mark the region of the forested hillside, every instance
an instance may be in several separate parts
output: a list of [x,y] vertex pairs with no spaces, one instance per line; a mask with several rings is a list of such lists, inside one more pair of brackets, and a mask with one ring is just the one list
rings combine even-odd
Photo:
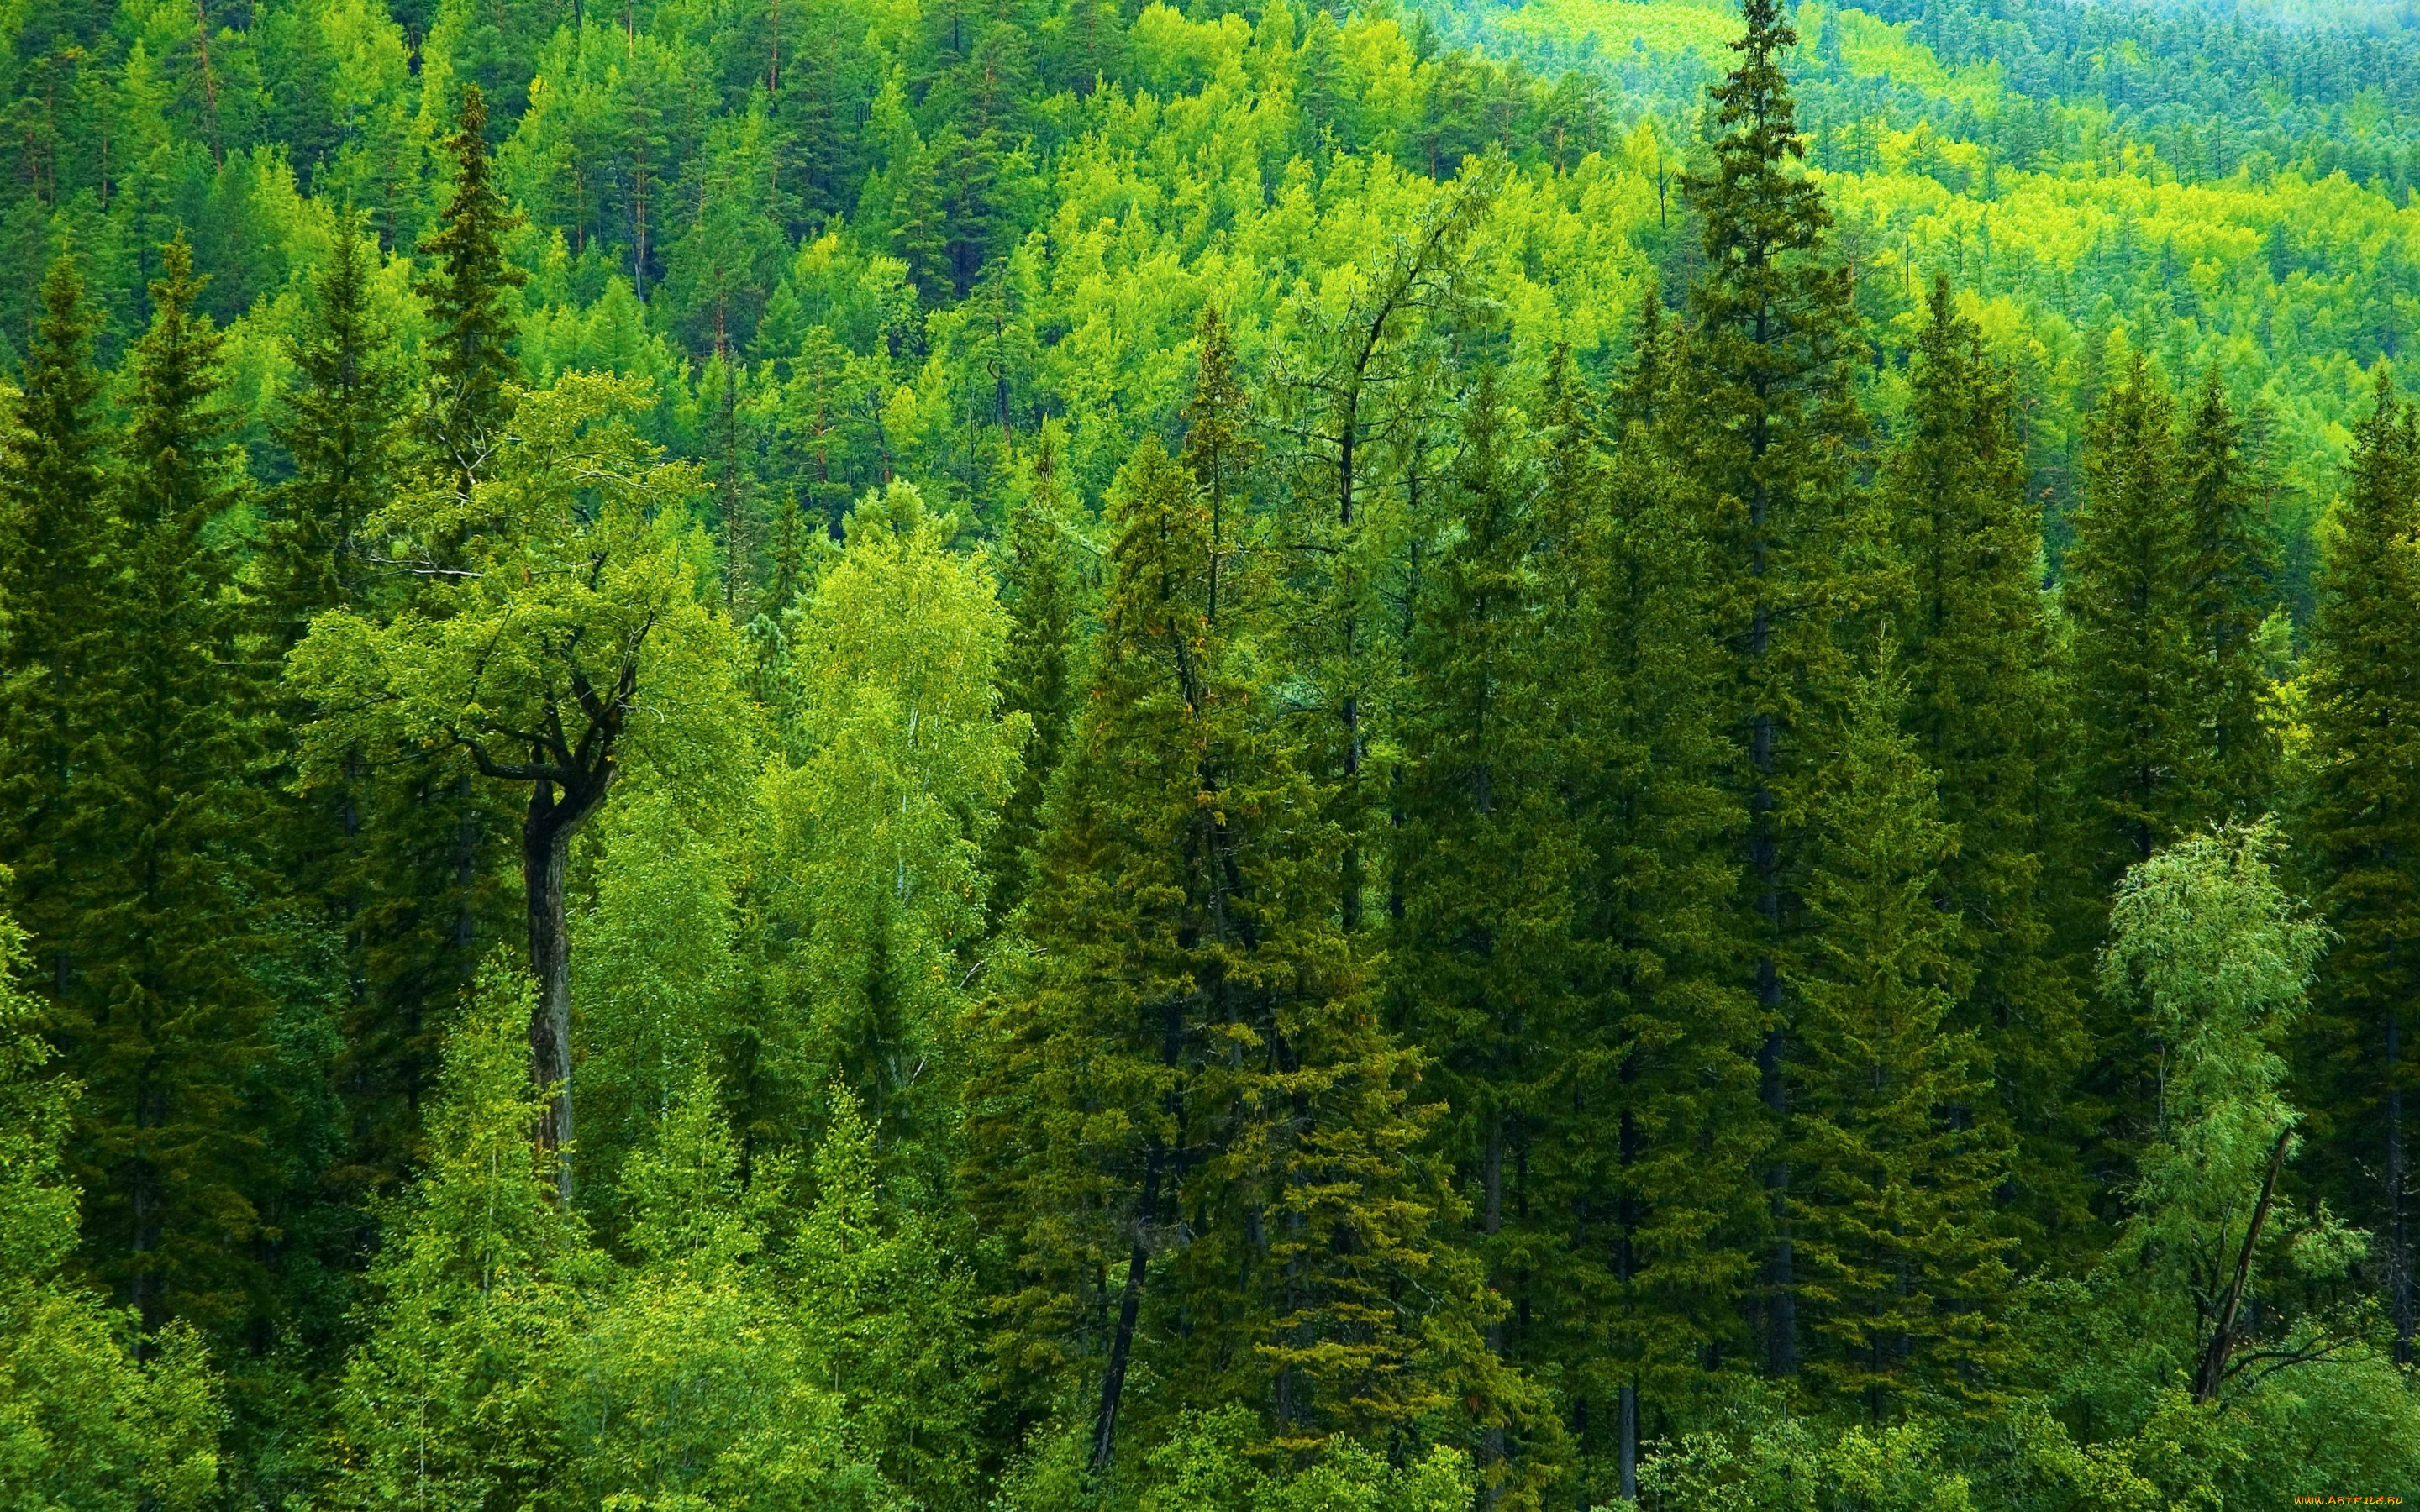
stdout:
[[1922,8],[1567,0],[1337,8],[1042,0],[0,0],[0,1502],[33,1508],[1189,1509],[2238,1507],[2420,1491],[2407,1026],[2420,959],[2420,414],[2395,372],[2420,322],[2414,35],[2397,11],[1945,0]]

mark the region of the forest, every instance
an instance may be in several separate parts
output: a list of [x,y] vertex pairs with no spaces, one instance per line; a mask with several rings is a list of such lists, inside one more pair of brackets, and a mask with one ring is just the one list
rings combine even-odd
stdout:
[[2420,332],[2420,33],[2392,7],[2124,0],[0,0],[0,1507],[11,1512],[2159,1512],[2420,1494],[2409,1007],[2420,998],[2420,409],[2399,354]]

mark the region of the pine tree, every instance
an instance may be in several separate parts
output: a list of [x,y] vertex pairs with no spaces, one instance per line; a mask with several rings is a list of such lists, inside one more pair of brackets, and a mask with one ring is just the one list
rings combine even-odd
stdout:
[[2420,629],[2420,420],[2381,375],[2373,411],[2357,429],[2321,579],[2305,684],[2310,795],[2302,825],[2321,877],[2320,904],[2336,938],[2321,967],[2318,1011],[2302,1037],[2302,1057],[2319,1095],[2312,1105],[2313,1161],[2325,1190],[2352,1220],[2373,1230],[2375,1275],[2403,1363],[2412,1359],[2415,1323],[2407,1109],[2415,1057],[2406,1042],[2420,968],[2410,942],[2420,930],[2420,665],[2412,653]]
[[1961,1116],[1991,1095],[1977,1032],[1952,1023],[1950,989],[1965,921],[1936,904],[1941,868],[1956,849],[1916,740],[1901,731],[1908,693],[1886,634],[1870,671],[1850,689],[1838,761],[1827,773],[1813,813],[1816,847],[1806,888],[1809,939],[1791,972],[1798,1003],[1796,1085],[1788,1134],[1793,1179],[1792,1219],[1811,1343],[1809,1373],[1836,1400],[1855,1401],[1878,1423],[1916,1394],[1986,1394],[2002,1328],[1995,1309],[2009,1282],[2005,1242],[1993,1232],[1993,1195],[2008,1171],[2008,1150],[1997,1124]]
[[2188,621],[2200,677],[2195,695],[2205,746],[2198,781],[2205,814],[2247,819],[2267,811],[2273,803],[2276,758],[2273,737],[2261,722],[2260,710],[2267,681],[2257,638],[2263,623],[2279,606],[2276,551],[2261,516],[2258,459],[2246,452],[2245,427],[2229,407],[2216,364],[2211,366],[2193,403],[2179,441],[2179,481],[2189,542]]
[[1025,715],[1032,726],[1016,781],[987,844],[991,912],[995,921],[1005,921],[1023,900],[1031,872],[1031,851],[1039,839],[1045,795],[1063,758],[1074,717],[1080,632],[1081,589],[1059,473],[1060,461],[1051,435],[1046,430],[1034,455],[1031,489],[1013,507],[1004,535],[1001,590],[1011,621],[1000,673],[1001,713]]
[[526,284],[527,275],[504,261],[504,239],[520,224],[492,182],[485,99],[477,85],[465,85],[455,135],[445,145],[454,163],[454,183],[438,229],[419,248],[438,266],[418,286],[432,329],[427,363],[431,390],[427,422],[432,449],[458,492],[466,495],[487,469],[513,409],[513,387],[520,376],[513,351],[519,330],[509,293]]
[[1883,471],[1878,496],[1900,579],[1892,606],[1908,683],[1906,727],[1936,780],[1942,817],[1959,840],[1938,867],[1942,903],[1961,918],[1950,982],[1952,1023],[1978,1035],[1998,1092],[1999,1115],[2027,1153],[2016,1168],[2017,1205],[2037,1227],[2069,1226],[2083,1216],[2070,1085],[2086,1056],[2079,988],[2055,952],[2045,870],[2044,811],[2055,788],[2036,756],[2060,714],[2049,667],[2053,640],[2042,593],[2040,513],[2028,496],[2013,376],[1985,354],[1979,331],[1958,314],[1947,277],[1935,279],[1911,374],[1904,426]]
[[165,249],[151,326],[134,350],[132,414],[117,493],[124,533],[105,609],[113,718],[95,741],[90,791],[97,862],[77,897],[82,961],[69,987],[68,1063],[88,1089],[78,1171],[92,1196],[86,1240],[98,1266],[155,1328],[172,1315],[221,1329],[243,1318],[257,1262],[251,1250],[261,1134],[241,1110],[247,1074],[264,1055],[263,1004],[246,968],[248,826],[242,782],[246,767],[228,560],[206,539],[206,529],[242,497],[242,454],[229,438],[233,417],[220,401],[222,335],[194,308],[201,287],[182,237]]
[[[1838,675],[1831,626],[1849,610],[1837,555],[1853,511],[1852,448],[1863,434],[1849,378],[1854,316],[1849,272],[1823,255],[1831,217],[1819,184],[1795,168],[1806,153],[1780,59],[1797,40],[1776,0],[1747,0],[1737,64],[1714,90],[1714,171],[1688,181],[1689,199],[1703,222],[1704,272],[1691,292],[1692,406],[1681,429],[1686,468],[1710,547],[1714,630],[1726,650],[1733,779],[1747,807],[1743,926],[1759,938],[1753,981],[1766,1022],[1761,1062],[1769,1109],[1778,1118],[1784,1099],[1788,1016],[1778,962],[1799,926],[1794,893],[1805,855],[1793,815],[1814,757],[1807,739],[1826,679]],[[1767,1272],[1767,1365],[1777,1376],[1795,1372],[1794,1284],[1787,1223],[1787,1165],[1768,1167],[1776,1235]]]
[[102,810],[88,799],[94,741],[107,722],[110,703],[103,677],[115,664],[103,610],[116,548],[115,503],[104,486],[104,460],[110,439],[100,412],[101,379],[92,363],[93,325],[75,262],[63,256],[52,264],[42,285],[43,310],[10,416],[7,466],[0,466],[0,530],[7,532],[0,560],[0,610],[6,613],[6,640],[0,640],[0,845],[14,872],[16,915],[29,933],[39,990],[57,996],[83,967],[77,953],[79,878],[101,858],[94,825]]

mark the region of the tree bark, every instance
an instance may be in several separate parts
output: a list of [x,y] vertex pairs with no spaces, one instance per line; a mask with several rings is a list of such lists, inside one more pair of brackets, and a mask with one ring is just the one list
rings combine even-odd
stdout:
[[2279,1132],[2271,1155],[2257,1202],[2250,1220],[2230,1283],[2219,1304],[2210,1338],[2199,1365],[2195,1391],[2195,1404],[2206,1405],[2214,1399],[2226,1377],[2226,1365],[2235,1344],[2235,1326],[2246,1290],[2257,1245],[2270,1210],[2291,1134],[2290,1128]]
[[573,1196],[573,1118],[569,1035],[569,949],[563,886],[571,837],[603,800],[612,778],[611,764],[603,764],[592,780],[558,791],[554,780],[535,781],[523,830],[523,862],[530,969],[539,990],[529,1026],[533,1083],[550,1092],[536,1133],[537,1144],[555,1154],[559,1197],[567,1206]]
[[1147,1235],[1156,1205],[1164,1160],[1164,1146],[1156,1138],[1150,1152],[1125,1282],[1105,1376],[1090,1468],[1096,1474],[1108,1470],[1113,1454],[1116,1422],[1136,1329],[1148,1259]]

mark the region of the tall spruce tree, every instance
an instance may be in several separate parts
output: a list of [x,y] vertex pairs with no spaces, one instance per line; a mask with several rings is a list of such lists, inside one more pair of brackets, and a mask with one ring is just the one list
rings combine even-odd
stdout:
[[[2159,377],[2138,353],[2091,420],[2085,460],[2086,492],[2065,568],[2062,602],[2072,632],[2071,698],[2080,736],[2072,765],[2076,802],[2066,882],[2085,901],[2070,914],[2078,953],[2097,947],[2106,899],[2124,872],[2197,824],[2204,810],[2203,673],[2192,635],[2192,543],[2180,499],[2173,403]],[[2086,1157],[2102,1186],[2104,1211],[2154,1108],[2159,1049],[2137,1016],[2102,994],[2092,1026],[2094,1044],[2080,1100],[2102,1131]]]
[[1959,315],[1947,276],[1935,278],[1910,374],[1906,417],[1881,475],[1877,498],[1892,545],[1898,580],[1890,602],[1907,683],[1906,726],[1937,784],[1941,815],[1959,841],[1937,864],[1941,903],[1960,920],[1951,953],[1952,1023],[1978,1034],[1997,1091],[1997,1113],[2027,1155],[2015,1168],[2015,1205],[2038,1232],[2072,1229],[2085,1213],[2070,1083],[2086,1056],[2079,985],[2057,950],[2044,860],[2057,836],[2044,833],[2056,774],[2042,771],[2041,743],[2059,717],[2042,576],[2040,510],[2029,497],[2013,375],[1985,353],[1979,330]]
[[1,611],[6,613],[5,639],[0,639],[0,846],[14,872],[13,907],[29,938],[33,987],[56,997],[77,973],[78,879],[100,856],[94,825],[102,811],[85,797],[93,768],[90,743],[109,722],[111,702],[102,675],[115,666],[104,606],[116,546],[115,502],[103,486],[109,437],[100,408],[101,381],[92,363],[93,317],[85,305],[83,279],[72,258],[54,261],[42,285],[43,307],[11,410],[7,465],[0,467]]
[[305,329],[287,345],[293,373],[282,394],[283,412],[271,422],[271,434],[292,459],[293,474],[267,496],[269,517],[259,551],[260,607],[270,652],[279,657],[298,642],[317,613],[353,602],[363,590],[366,566],[361,531],[373,512],[387,502],[406,457],[404,374],[393,338],[376,308],[371,285],[378,252],[352,217],[340,218],[328,260],[314,285]]
[[[1850,272],[1824,255],[1831,217],[1819,184],[1798,167],[1806,151],[1781,60],[1797,39],[1776,0],[1746,0],[1736,64],[1714,89],[1713,171],[1691,177],[1686,190],[1702,224],[1705,268],[1689,297],[1694,371],[1682,455],[1709,544],[1714,628],[1725,651],[1733,781],[1747,805],[1741,926],[1757,938],[1753,984],[1766,1022],[1761,1062],[1769,1109],[1777,1119],[1786,1102],[1788,1018],[1779,964],[1801,923],[1795,895],[1805,857],[1796,814],[1816,756],[1807,735],[1839,662],[1831,629],[1847,610],[1838,554],[1854,505],[1854,449],[1864,435],[1850,379],[1855,317]],[[1775,1230],[1765,1279],[1767,1367],[1777,1376],[1796,1371],[1795,1287],[1788,1223],[1788,1166],[1777,1159],[1767,1169]]]
[[195,307],[201,286],[182,236],[165,248],[150,327],[133,351],[131,417],[116,492],[122,529],[104,607],[112,718],[94,739],[89,790],[97,862],[77,891],[81,963],[68,984],[67,1064],[87,1088],[77,1163],[89,1196],[87,1252],[153,1329],[174,1315],[223,1331],[243,1319],[256,1281],[254,1238],[261,1135],[243,1107],[246,1076],[263,1056],[265,1006],[247,968],[250,824],[243,779],[248,766],[229,560],[206,538],[207,528],[240,500],[246,483],[230,411],[221,403],[221,334]]
[[2191,631],[2193,548],[2188,514],[2180,507],[2173,400],[2139,353],[2091,419],[2086,462],[2086,497],[2074,521],[2075,542],[2066,557],[2063,603],[2073,628],[2077,715],[2084,731],[2083,780],[2089,886],[2103,896],[2126,868],[2149,857],[2158,845],[2193,825],[2200,811],[2202,677]]
[[431,327],[427,363],[430,389],[427,423],[431,448],[461,495],[485,474],[513,408],[513,391],[520,375],[513,349],[519,332],[510,294],[524,285],[528,275],[504,260],[504,239],[520,224],[492,182],[485,98],[476,84],[464,86],[456,133],[445,144],[454,167],[454,183],[438,229],[420,248],[437,266],[418,286]]
[[[1411,522],[1434,543],[1420,572],[1395,721],[1402,768],[1395,786],[1391,890],[1398,914],[1389,942],[1391,1020],[1399,1034],[1433,1057],[1425,1088],[1445,1104],[1444,1148],[1463,1174],[1472,1230],[1465,1235],[1512,1311],[1489,1330],[1490,1348],[1509,1360],[1530,1358],[1528,1326],[1540,1308],[1559,1313],[1571,1306],[1542,1251],[1559,1249],[1566,1214],[1540,1197],[1534,1181],[1585,1135],[1550,1103],[1549,1087],[1570,1046],[1572,999],[1571,886],[1580,856],[1561,780],[1564,752],[1540,594],[1535,486],[1514,454],[1494,370],[1482,367],[1465,424],[1460,453],[1434,518]],[[1481,1450],[1491,1463],[1520,1448],[1491,1437]]]
[[1746,1353],[1742,1304],[1753,1290],[1764,1197],[1756,1164],[1768,1140],[1755,1066],[1759,1022],[1734,920],[1745,807],[1728,774],[1724,649],[1711,633],[1706,547],[1671,467],[1672,376],[1688,369],[1685,332],[1667,322],[1652,291],[1606,412],[1619,430],[1604,455],[1567,377],[1544,409],[1551,439],[1544,509],[1566,542],[1547,579],[1564,580],[1550,655],[1566,686],[1587,689],[1566,706],[1575,810],[1586,854],[1573,901],[1580,1006],[1576,1031],[1554,1086],[1554,1104],[1581,1135],[1568,1152],[1571,1308],[1544,1321],[1563,1335],[1562,1367],[1589,1493],[1635,1496],[1641,1444],[1688,1415]]
[[[512,915],[505,887],[498,885],[509,812],[474,780],[474,764],[466,752],[442,745],[435,749],[401,750],[380,777],[394,796],[378,809],[379,889],[362,903],[361,931],[379,1034],[394,1047],[372,1075],[373,1096],[402,1116],[375,1122],[395,1132],[373,1147],[373,1169],[380,1172],[412,1157],[422,1099],[433,1072],[436,1030],[473,980],[486,943],[508,935]],[[456,133],[445,143],[455,178],[436,228],[419,248],[436,266],[416,286],[431,329],[424,347],[427,389],[420,418],[427,461],[463,501],[491,469],[516,406],[518,325],[511,297],[527,277],[504,259],[504,241],[519,222],[492,182],[485,97],[477,85],[464,85]],[[424,554],[411,579],[427,590],[470,527],[467,517],[453,529],[416,542]]]
[[2305,683],[2309,797],[2302,826],[2321,875],[2320,903],[2336,939],[2320,970],[2316,1011],[2302,1036],[2302,1059],[2320,1095],[2311,1100],[2312,1165],[2340,1210],[2376,1234],[2371,1259],[2401,1362],[2412,1357],[2415,1316],[2408,1110],[2415,1057],[2407,1041],[2420,988],[2420,955],[2411,944],[2420,933],[2420,662],[2412,652],[2420,636],[2420,420],[2381,373],[2373,410],[2357,430],[2319,586]]
[[365,1199],[401,1177],[415,1141],[397,1095],[412,1048],[397,1042],[394,1007],[369,969],[364,916],[382,888],[401,880],[408,852],[396,844],[397,817],[411,818],[405,796],[356,751],[328,781],[302,784],[299,747],[311,712],[308,702],[277,683],[286,658],[318,614],[357,604],[371,592],[365,526],[400,480],[407,440],[403,363],[373,301],[377,245],[346,215],[313,287],[304,325],[287,347],[292,366],[269,428],[292,461],[293,474],[263,497],[266,518],[254,562],[247,649],[265,701],[257,728],[262,854],[278,884],[264,891],[271,961],[262,973],[280,1001],[270,1037],[282,1051],[268,1133],[282,1178],[261,1199],[287,1295],[278,1304],[282,1335],[325,1350],[337,1348],[370,1221]]
[[1915,1395],[1984,1395],[2003,1331],[1996,1309],[2009,1283],[2005,1240],[1994,1231],[1993,1194],[2009,1166],[2004,1133],[1996,1122],[1962,1116],[1991,1095],[1978,1032],[1953,1023],[1950,995],[1965,920],[1939,906],[1940,870],[1957,848],[1916,739],[1902,731],[1907,691],[1886,632],[1870,671],[1852,686],[1834,763],[1813,807],[1814,855],[1805,894],[1812,930],[1791,972],[1798,1001],[1796,1097],[1787,1130],[1793,1165],[1792,1216],[1810,1343],[1809,1373],[1827,1395],[1882,1423]]
[[[1520,1386],[1493,1367],[1476,1332],[1484,1308],[1479,1276],[1429,1232],[1450,1196],[1410,1156],[1423,1131],[1404,1102],[1414,1061],[1379,1028],[1359,954],[1339,926],[1332,882],[1342,840],[1273,712],[1262,667],[1269,590],[1262,553],[1248,551],[1233,373],[1218,343],[1206,347],[1182,462],[1147,439],[1112,495],[1113,573],[1084,712],[1057,788],[1025,918],[1038,950],[1028,979],[988,1011],[989,1067],[971,1091],[970,1181],[985,1223],[1002,1238],[1014,1276],[998,1347],[1008,1378],[1031,1403],[1074,1398],[1095,1474],[1178,1409],[1237,1401],[1259,1414],[1264,1443],[1308,1451],[1333,1434],[1405,1432],[1455,1412],[1472,1420],[1504,1412]],[[1157,1382],[1138,1410],[1128,1385],[1139,1375]]]
[[1013,507],[1005,532],[1001,589],[1011,625],[1001,671],[1001,702],[1002,715],[1024,714],[1032,723],[1016,782],[987,842],[991,890],[988,900],[994,920],[1006,920],[1022,901],[1031,873],[1031,851],[1039,839],[1045,795],[1062,760],[1073,722],[1081,625],[1081,585],[1060,476],[1060,458],[1050,432],[1045,431],[1034,455],[1031,490]]
[[2212,363],[2192,403],[2179,440],[2179,483],[2190,549],[2187,617],[2200,679],[2196,694],[2203,745],[2197,782],[2204,812],[2212,818],[2252,819],[2268,810],[2274,801],[2276,750],[2259,714],[2268,681],[2257,636],[2265,620],[2279,607],[2277,552],[2263,518],[2259,458],[2249,452],[2244,425],[2229,406],[2219,371]]

